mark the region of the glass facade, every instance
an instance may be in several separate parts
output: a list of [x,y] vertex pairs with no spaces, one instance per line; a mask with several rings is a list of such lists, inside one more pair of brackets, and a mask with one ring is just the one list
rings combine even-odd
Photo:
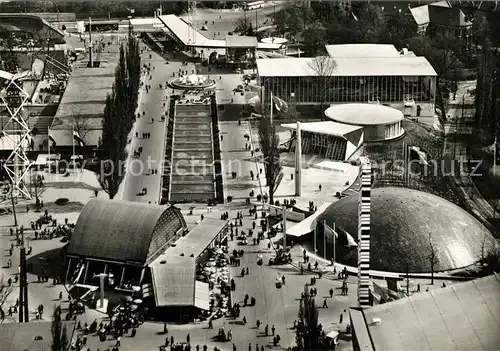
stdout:
[[344,161],[346,157],[347,142],[345,139],[335,136],[301,131],[302,145],[302,153],[316,155],[323,158]]
[[[412,99],[416,102],[434,102],[435,77],[413,76],[372,76],[366,77],[356,76],[340,77],[334,76],[330,78],[330,86],[327,90],[325,103],[346,103],[378,101],[382,103],[394,103]],[[295,103],[311,104],[320,103],[324,94],[321,90],[320,77],[260,77],[260,82],[267,92],[272,91],[274,95],[288,101],[293,93]]]

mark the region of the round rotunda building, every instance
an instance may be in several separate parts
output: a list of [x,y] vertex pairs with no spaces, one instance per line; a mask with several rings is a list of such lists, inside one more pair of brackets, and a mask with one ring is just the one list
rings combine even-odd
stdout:
[[404,114],[399,110],[386,106],[378,104],[373,104],[354,103],[350,104],[345,104],[333,105],[324,111],[326,117],[333,121],[345,124],[363,127],[364,142],[375,142],[392,140],[400,137],[404,134],[404,130],[402,126],[402,122],[404,118]]

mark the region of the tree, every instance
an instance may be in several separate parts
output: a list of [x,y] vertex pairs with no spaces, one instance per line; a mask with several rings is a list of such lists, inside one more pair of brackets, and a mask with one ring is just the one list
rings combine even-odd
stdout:
[[302,42],[304,50],[308,55],[312,56],[316,56],[324,53],[324,46],[327,42],[326,37],[326,30],[320,22],[316,21],[306,27],[306,29],[302,33]]
[[300,302],[298,316],[298,323],[296,335],[296,343],[299,350],[316,350],[320,344],[320,329],[318,323],[318,311],[315,303],[315,299],[309,295],[307,284],[304,289],[304,298]]
[[[64,351],[65,349],[62,343],[63,339],[62,338],[63,334],[62,326],[61,311],[60,306],[56,306],[58,307],[54,307],[52,322],[51,326],[52,340],[51,351]],[[66,339],[67,341],[67,336]]]
[[67,329],[65,325],[64,325],[62,329],[61,340],[60,338],[61,342],[60,343],[62,347],[62,350],[66,350],[67,349],[68,341]]
[[433,38],[420,36],[415,37],[408,40],[408,48],[417,54],[417,55],[426,57],[432,66],[436,71],[437,75],[436,84],[436,101],[443,114],[443,118],[445,118],[446,108],[445,102],[443,98],[441,84],[444,78],[454,78],[449,74],[456,73],[460,69],[461,63],[458,59],[456,53],[459,49],[459,43],[450,33],[445,33],[443,34],[436,34]]
[[78,114],[79,113],[75,111],[75,113],[73,113],[73,126],[75,130],[80,136],[80,137],[85,141],[87,135],[90,131],[92,129],[90,121],[90,117],[82,115]]
[[31,176],[31,185],[30,190],[33,197],[34,195],[37,211],[40,207],[40,197],[46,189],[43,184],[42,177],[38,174],[36,173]]
[[285,6],[281,10],[276,13],[275,19],[277,30],[280,34],[284,34],[288,33],[294,38],[305,29],[307,23],[308,23],[314,18],[314,14],[309,7],[304,5],[304,3],[300,2],[287,2]]
[[329,92],[331,84],[333,79],[333,75],[336,69],[337,65],[334,59],[328,56],[317,56],[310,61],[308,65],[311,70],[315,76],[311,77],[314,79],[313,84],[318,84],[318,90],[320,101],[320,110],[323,111],[324,104],[328,101],[329,97]]
[[300,114],[296,108],[296,105],[294,104],[288,104],[288,108],[286,112],[284,114],[284,119],[287,121],[291,122],[295,122],[300,119]]
[[274,204],[274,192],[275,192],[279,175],[282,171],[279,150],[279,138],[275,126],[269,118],[262,118],[260,121],[258,130],[260,147],[263,155],[264,167],[267,185],[269,189],[269,200],[271,204]]
[[3,35],[1,36],[4,40],[5,46],[7,50],[2,51],[0,54],[0,60],[3,65],[3,70],[7,71],[12,73],[17,72],[19,65],[18,57],[14,51],[14,34],[11,32],[5,31]]
[[125,145],[121,131],[123,127],[123,118],[119,118],[122,108],[117,108],[116,88],[113,87],[112,93],[107,96],[103,121],[103,134],[99,144],[99,149],[98,156],[100,163],[100,167],[98,176],[98,180],[102,188],[108,195],[112,200],[119,190],[119,186],[123,178],[122,162],[125,158]]
[[483,130],[493,130],[495,122],[496,111],[496,89],[494,89],[495,79],[494,75],[495,67],[494,49],[489,38],[485,38],[481,51],[478,57],[478,61],[477,84],[475,94],[476,120],[476,126]]
[[100,168],[98,178],[101,186],[112,200],[117,193],[121,182],[124,176],[124,169],[123,164],[126,158],[125,148],[128,140],[128,135],[132,127],[135,120],[135,113],[138,102],[138,93],[141,69],[139,43],[130,30],[126,50],[122,45],[120,48],[119,62],[115,72],[115,80],[111,94],[107,96],[102,124],[103,129],[102,136],[99,142],[99,149],[98,156],[100,163]]
[[235,27],[234,31],[243,35],[253,35],[251,34],[253,31],[253,27],[251,22],[247,16],[245,15],[238,18],[234,23]]
[[131,27],[129,27],[129,32],[127,49],[126,54],[126,61],[128,80],[128,87],[127,92],[129,95],[130,106],[129,107],[127,122],[127,127],[132,128],[133,123],[135,119],[135,112],[137,107],[138,95],[140,83],[141,68],[140,53],[139,43],[133,32]]

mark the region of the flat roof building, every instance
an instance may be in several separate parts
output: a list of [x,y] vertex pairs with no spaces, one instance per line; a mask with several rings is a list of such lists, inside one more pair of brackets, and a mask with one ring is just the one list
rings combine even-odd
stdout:
[[[80,135],[87,146],[97,146],[102,133],[102,119],[104,112],[105,102],[107,95],[111,92],[115,77],[115,70],[117,66],[119,57],[119,47],[116,42],[111,45],[106,45],[105,51],[100,54],[100,67],[87,67],[86,62],[78,64],[73,68],[51,126],[51,132],[57,147],[71,147],[73,144],[73,127],[75,126]],[[47,134],[48,130],[40,130],[40,133]]]
[[196,265],[204,259],[206,251],[217,246],[227,237],[228,221],[206,218],[189,232],[179,208],[124,201],[103,199],[93,199],[83,209],[78,219],[67,250],[68,266],[66,281],[70,288],[74,286],[92,291],[99,283],[98,274],[106,273],[105,289],[124,294],[140,294],[146,305],[151,307],[173,309],[177,308],[210,310],[209,284],[196,280]]
[[496,350],[500,344],[500,277],[496,274],[491,276],[428,291],[414,294],[410,297],[379,305],[363,310],[355,308],[350,308],[350,320],[353,336],[353,347],[355,351],[368,350]]
[[[434,105],[437,73],[425,57],[419,57],[407,52],[400,55],[393,45],[377,44],[350,44],[346,45],[330,45],[326,46],[333,68],[328,78],[329,85],[325,91],[319,91],[323,88],[319,83],[321,73],[314,69],[314,58],[292,58],[256,59],[259,83],[267,93],[271,92],[276,96],[299,105],[326,105],[342,103],[366,103],[371,102],[378,103],[396,108],[402,111],[405,116],[415,118],[425,123],[434,123]],[[270,99],[264,98],[264,103],[268,104]]]
[[400,54],[396,48],[391,44],[339,44],[335,45],[325,45],[325,48],[329,56],[333,58],[338,57],[399,57]]
[[325,112],[325,116],[334,121],[344,124],[363,128],[363,142],[369,142],[389,140],[401,137],[404,133],[402,126],[402,122],[404,118],[403,112],[393,108],[377,104],[366,104],[354,103],[352,104],[346,104],[334,105],[328,108]]
[[[355,152],[362,143],[363,127],[339,123],[332,121],[323,121],[319,122],[310,122],[300,123],[302,146],[302,154],[312,154],[324,158],[343,161],[349,159],[351,155]],[[282,124],[281,126],[286,129],[292,131],[292,137],[296,134],[297,123],[290,124]],[[292,144],[292,152],[295,146]]]

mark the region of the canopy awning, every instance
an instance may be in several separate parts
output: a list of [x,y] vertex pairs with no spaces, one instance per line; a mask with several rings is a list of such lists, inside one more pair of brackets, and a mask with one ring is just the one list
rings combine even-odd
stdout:
[[210,284],[199,281],[195,281],[195,297],[194,304],[197,308],[205,310],[210,310],[210,298],[209,285]]
[[307,234],[313,231],[315,227],[316,219],[332,204],[330,203],[324,202],[318,209],[314,214],[308,217],[296,225],[289,229],[287,229],[287,235],[299,237],[303,235]]

